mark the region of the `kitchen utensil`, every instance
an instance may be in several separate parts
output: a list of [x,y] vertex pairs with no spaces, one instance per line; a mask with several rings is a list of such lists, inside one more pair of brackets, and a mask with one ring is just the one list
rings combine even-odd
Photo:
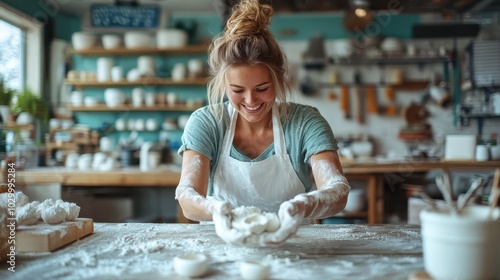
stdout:
[[379,111],[375,87],[372,85],[367,85],[366,87],[367,107],[367,112],[370,114],[378,114]]
[[344,112],[344,116],[346,119],[350,119],[351,117],[350,106],[349,89],[348,85],[344,84],[342,84],[341,89],[341,110]]
[[422,191],[417,192],[418,196],[424,200],[425,202],[429,204],[432,210],[437,210],[438,208],[436,201],[429,196],[424,190],[420,190]]
[[397,114],[397,108],[395,104],[395,99],[394,90],[392,87],[388,86],[386,88],[386,97],[389,102],[386,112],[386,115],[389,116],[396,116]]
[[457,212],[460,214],[463,210],[478,188],[483,184],[484,180],[481,178],[477,178],[477,179],[473,181],[473,182],[462,199],[460,200],[458,205],[457,208]]
[[357,105],[357,120],[359,124],[364,124],[365,122],[365,99],[364,97],[363,88],[361,84],[361,74],[358,68],[355,72],[354,76],[354,80],[356,89],[355,88],[356,93]]
[[176,63],[173,68],[172,71],[172,79],[176,81],[186,78],[187,70],[187,68],[185,64],[181,63]]
[[72,44],[74,49],[77,50],[83,50],[88,49],[94,47],[97,39],[97,37],[93,34],[85,32],[74,32],[72,35]]
[[121,105],[125,102],[125,96],[121,89],[117,88],[106,88],[104,92],[104,96],[105,102],[108,107],[117,107]]
[[102,35],[101,39],[104,49],[109,49],[109,50],[118,48],[121,46],[122,42],[122,38],[120,35],[114,34],[104,34],[106,35]]
[[478,161],[485,161],[489,160],[489,147],[485,145],[477,145],[475,151],[475,160]]
[[492,214],[498,203],[498,202],[500,195],[500,168],[497,168],[495,171],[490,193],[489,200],[490,206],[489,204],[488,218],[492,220]]
[[441,209],[435,210],[425,209],[420,212],[422,243],[423,256],[425,269],[433,279],[498,279],[499,271],[498,261],[500,257],[500,241],[498,237],[500,233],[500,209],[495,209],[492,219],[485,219],[489,207],[481,205],[472,205],[464,209],[460,215],[451,215],[447,209]]
[[451,191],[451,187],[445,182],[447,182],[445,178],[446,178],[445,172],[444,171],[442,176],[436,176],[436,184],[443,197],[450,212],[457,215],[457,211],[456,206],[453,199]]
[[140,80],[141,76],[139,70],[137,68],[133,68],[127,72],[127,81],[132,82],[134,82]]
[[187,45],[188,41],[188,36],[186,31],[179,29],[169,28],[171,29],[161,29],[157,31],[156,36],[156,45],[158,49],[174,48],[178,48]]
[[22,225],[17,226],[16,231],[16,252],[51,252],[68,244],[84,237],[94,232],[93,220],[88,218],[78,218],[74,221],[68,221],[60,224],[54,225],[43,223],[39,223],[35,225],[28,226]]
[[185,253],[174,257],[173,263],[174,269],[177,274],[182,276],[193,277],[197,277],[201,276],[207,272],[209,262],[207,256],[201,253]]
[[137,68],[139,72],[142,77],[154,77],[156,74],[155,65],[155,61],[154,57],[146,55],[143,55],[138,57],[137,62]]
[[124,43],[126,48],[130,49],[134,49],[151,47],[152,45],[152,40],[153,42],[151,35],[145,32],[141,31],[126,31],[124,35]]
[[256,280],[267,279],[269,274],[270,269],[269,265],[261,261],[257,260],[246,260],[242,262],[241,262],[239,270],[240,270],[240,274],[243,279],[254,280]]
[[113,66],[111,69],[111,80],[115,82],[117,82],[121,81],[124,77],[124,72],[123,67],[119,66]]
[[114,65],[114,60],[111,58],[105,57],[101,57],[97,59],[97,81],[100,82],[104,82],[111,81],[111,70]]
[[306,75],[300,85],[301,87],[301,91],[304,95],[309,96],[311,96],[315,94],[316,92],[316,87],[314,82],[312,78],[308,75]]

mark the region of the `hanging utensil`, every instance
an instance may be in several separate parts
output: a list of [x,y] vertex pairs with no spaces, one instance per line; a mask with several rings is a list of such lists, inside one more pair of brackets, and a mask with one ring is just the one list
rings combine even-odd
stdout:
[[344,113],[344,117],[347,119],[351,119],[350,105],[349,92],[349,88],[346,84],[342,84],[341,89],[341,109]]
[[372,85],[367,85],[366,89],[367,101],[367,110],[369,114],[378,114],[379,112],[378,104],[377,101],[376,90],[374,86]]
[[452,197],[451,188],[446,183],[444,177],[446,176],[437,176],[436,179],[436,184],[442,195],[451,213],[456,214],[457,214],[457,209]]
[[355,87],[357,102],[357,120],[359,124],[364,124],[365,122],[365,103],[362,84],[361,83],[361,74],[358,68],[355,72],[354,77]]

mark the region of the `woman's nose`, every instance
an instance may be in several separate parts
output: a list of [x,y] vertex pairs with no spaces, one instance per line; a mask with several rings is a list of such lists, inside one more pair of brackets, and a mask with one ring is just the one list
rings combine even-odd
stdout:
[[255,92],[253,91],[247,91],[245,98],[245,99],[248,104],[252,104],[252,102],[254,102],[257,98],[257,96]]

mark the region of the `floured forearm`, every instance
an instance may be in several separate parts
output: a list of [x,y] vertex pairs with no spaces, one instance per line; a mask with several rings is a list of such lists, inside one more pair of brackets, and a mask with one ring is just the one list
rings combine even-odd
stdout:
[[[208,179],[205,178],[208,171],[204,170],[204,166],[207,166],[203,162],[202,157],[198,154],[186,151],[184,154],[183,165],[181,177],[179,184],[176,189],[175,197],[179,202],[185,217],[191,220],[199,221],[212,219],[213,203],[205,197],[206,189],[206,183]],[[205,185],[205,188],[197,187],[195,186],[202,186]]]
[[333,216],[344,209],[350,189],[349,184],[342,171],[337,157],[335,153],[324,153],[311,160],[311,164],[315,180],[319,189],[305,194],[299,194],[293,199],[304,203],[305,209],[305,218],[324,218]]

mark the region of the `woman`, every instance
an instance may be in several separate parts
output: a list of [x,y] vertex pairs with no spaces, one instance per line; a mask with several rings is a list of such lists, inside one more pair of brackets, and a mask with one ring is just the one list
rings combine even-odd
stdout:
[[185,128],[179,153],[183,156],[181,179],[175,195],[188,219],[200,221],[215,220],[217,234],[230,243],[249,243],[248,236],[230,236],[230,209],[240,206],[256,206],[267,212],[278,212],[282,225],[277,232],[263,235],[253,242],[263,246],[278,245],[294,234],[304,218],[325,218],[340,212],[345,206],[350,187],[344,176],[337,154],[337,143],[327,122],[314,107],[287,102],[290,91],[284,54],[268,29],[273,10],[269,5],[259,4],[258,0],[244,0],[235,6],[223,33],[212,41],[209,56],[209,64],[212,77],[208,87],[209,106],[199,109],[192,114]]

